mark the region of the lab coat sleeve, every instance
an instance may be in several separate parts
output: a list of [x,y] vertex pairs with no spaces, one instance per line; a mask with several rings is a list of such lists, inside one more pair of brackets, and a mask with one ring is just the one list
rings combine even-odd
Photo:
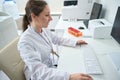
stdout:
[[68,38],[61,37],[54,34],[50,32],[49,33],[50,37],[52,38],[52,42],[55,44],[66,46],[76,47],[74,46],[76,46],[77,40]]
[[41,55],[36,51],[35,50],[32,46],[32,44],[30,44],[30,41],[24,41],[19,43],[18,44],[18,49],[20,52],[20,54],[22,58],[25,63],[25,64],[27,67],[26,66],[25,70],[27,69],[28,71],[25,71],[25,75],[27,80],[29,80],[31,77],[31,80],[69,80],[69,78],[70,74],[66,72],[63,72],[53,68],[48,68],[45,64],[41,63]]

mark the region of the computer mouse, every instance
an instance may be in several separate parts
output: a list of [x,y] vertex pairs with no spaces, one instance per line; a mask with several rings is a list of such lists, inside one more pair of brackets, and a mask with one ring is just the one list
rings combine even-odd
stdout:
[[81,26],[77,29],[83,29],[85,28]]

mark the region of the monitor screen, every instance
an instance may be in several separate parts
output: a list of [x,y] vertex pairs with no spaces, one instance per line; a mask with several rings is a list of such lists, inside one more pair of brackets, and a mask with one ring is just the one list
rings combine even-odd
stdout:
[[64,1],[64,6],[66,6],[77,5],[78,0],[71,0],[67,1]]
[[100,15],[102,8],[102,4],[97,3],[95,2],[93,6],[90,18],[90,20],[93,19],[97,19],[101,16]]
[[120,8],[119,6],[117,12],[114,22],[113,27],[111,32],[111,36],[120,44]]
[[[97,19],[101,16],[100,15],[102,8],[102,4],[101,4],[94,2],[93,7],[91,13],[90,20],[95,19]],[[87,29],[88,27],[89,20],[84,20],[83,22],[85,25]]]

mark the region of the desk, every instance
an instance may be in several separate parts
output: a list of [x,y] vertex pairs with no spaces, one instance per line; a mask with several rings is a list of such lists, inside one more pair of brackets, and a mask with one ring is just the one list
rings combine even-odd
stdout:
[[[93,48],[95,52],[101,67],[103,71],[103,74],[101,75],[93,75],[91,76],[95,79],[93,80],[120,80],[120,75],[116,69],[115,68],[113,64],[110,59],[109,54],[109,53],[114,52],[119,52],[120,54],[120,45],[115,41],[112,39],[95,39],[91,38],[79,37],[74,37],[66,32],[64,33],[64,37],[70,37],[68,38],[73,37],[75,39],[80,39],[85,40],[88,44],[89,45]],[[61,46],[59,49],[61,54],[60,53],[60,58],[58,64],[58,69],[63,70],[61,71],[66,71],[71,73],[75,73],[80,72],[86,73],[83,59],[83,48],[82,46],[78,46],[74,48],[72,47],[65,47]],[[61,26],[61,27],[65,26],[65,24],[63,25],[64,24],[57,23],[59,24],[64,26]],[[58,27],[59,25],[56,28],[57,29],[61,28],[59,27]],[[66,24],[69,25],[71,24]],[[62,28],[65,29],[67,28]],[[64,23],[66,22],[62,22]]]
[[61,17],[60,18],[55,28],[56,29],[66,29],[71,26],[72,27],[77,28],[81,26],[84,26],[82,27],[86,28],[82,21],[63,21]]
[[[88,43],[88,45],[92,46],[93,50],[94,49],[100,63],[101,67],[103,71],[103,75],[92,75],[95,79],[96,80],[120,80],[120,76],[114,67],[114,66],[111,61],[108,55],[109,52],[118,51],[120,50],[120,47],[113,48],[115,47],[111,46],[109,45],[113,45],[115,46],[115,44],[113,43],[108,43],[112,41],[110,40],[99,40],[87,39],[83,39],[86,40]],[[78,46],[74,48],[68,47],[60,47],[60,54],[61,52],[58,66],[58,69],[72,73],[80,72],[84,72],[85,74],[85,68],[83,59],[83,55],[82,50],[83,50],[82,46],[80,46],[82,47]],[[94,44],[91,43],[95,42],[94,43]],[[105,43],[102,42],[107,42]]]
[[90,30],[86,29],[85,25],[84,25],[83,21],[63,21],[61,17],[57,24],[55,28],[56,29],[62,29],[67,30],[69,26],[70,27],[75,27],[73,28],[80,30],[78,28],[81,26],[85,28],[83,30],[81,29],[80,31],[82,32],[84,37],[92,37],[92,32]]

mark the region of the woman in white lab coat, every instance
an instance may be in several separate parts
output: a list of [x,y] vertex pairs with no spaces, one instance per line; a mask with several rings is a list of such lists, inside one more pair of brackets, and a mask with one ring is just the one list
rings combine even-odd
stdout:
[[51,33],[47,28],[47,27],[49,23],[52,19],[50,15],[50,10],[47,4],[44,0],[28,0],[28,1],[25,8],[26,13],[23,20],[23,29],[24,33],[22,34],[18,43],[18,49],[22,58],[25,63],[25,67],[24,71],[26,79],[29,80],[92,80],[92,79],[89,75],[80,73],[72,74],[71,74],[67,72],[60,71],[54,67],[58,66],[57,65],[54,58],[58,58],[59,56],[55,51],[53,45],[58,45],[75,46],[81,44],[86,44],[86,42],[82,40],[74,41],[75,40],[66,39],[59,37]]

